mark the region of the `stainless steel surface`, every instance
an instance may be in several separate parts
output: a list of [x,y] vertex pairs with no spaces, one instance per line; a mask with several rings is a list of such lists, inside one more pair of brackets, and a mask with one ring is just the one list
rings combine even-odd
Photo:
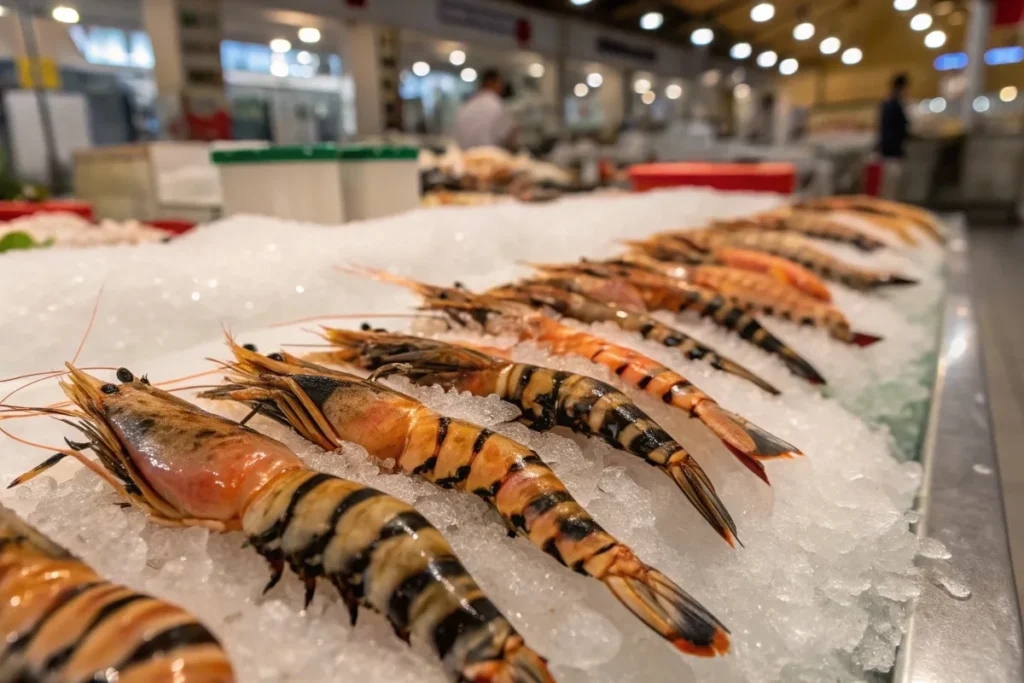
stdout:
[[[925,476],[919,508],[923,517],[916,533],[941,540],[953,554],[950,560],[927,561],[921,566],[927,579],[912,614],[908,631],[898,657],[894,678],[898,683],[1024,682],[1020,612],[1013,576],[999,476],[986,395],[975,306],[972,300],[966,233],[962,221],[957,220],[948,251],[948,287],[934,396],[924,447]],[[956,599],[942,585],[965,586],[971,597]]]

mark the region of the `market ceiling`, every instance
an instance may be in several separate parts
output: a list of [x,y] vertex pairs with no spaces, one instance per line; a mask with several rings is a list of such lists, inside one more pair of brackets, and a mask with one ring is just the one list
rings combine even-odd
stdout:
[[[931,60],[941,52],[960,50],[967,17],[966,0],[538,0],[519,0],[519,4],[581,18],[615,28],[684,43],[699,42],[709,36],[708,31],[694,32],[710,28],[713,35],[709,48],[715,55],[727,56],[737,44],[750,44],[749,62],[768,50],[777,54],[776,65],[788,58],[796,58],[802,66],[833,62],[837,65],[854,63],[905,64]],[[834,42],[822,43],[828,37],[838,38],[839,47],[833,52]],[[741,46],[737,53],[743,54],[747,51]],[[854,47],[861,52],[846,52]]]

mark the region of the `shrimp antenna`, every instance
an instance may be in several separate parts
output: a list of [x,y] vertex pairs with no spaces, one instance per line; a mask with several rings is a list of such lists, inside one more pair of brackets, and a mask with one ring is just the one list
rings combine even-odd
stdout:
[[85,331],[77,349],[71,361],[72,365],[76,362],[90,334],[97,315],[98,310],[106,283],[102,283],[96,297],[88,323]]

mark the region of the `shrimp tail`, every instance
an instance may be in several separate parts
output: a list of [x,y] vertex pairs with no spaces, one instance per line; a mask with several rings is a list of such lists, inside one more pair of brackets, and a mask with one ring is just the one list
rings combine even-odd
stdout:
[[883,338],[879,336],[861,332],[852,332],[851,335],[850,342],[860,347],[866,347],[882,340]]
[[727,358],[717,356],[712,362],[712,367],[746,380],[754,384],[771,395],[780,395],[782,392],[774,386],[756,374],[737,363]]
[[794,446],[740,416],[719,407],[718,410],[745,432],[754,444],[754,449],[747,452],[750,456],[759,460],[769,460],[777,458],[790,458],[804,454]]
[[874,287],[889,286],[906,286],[919,284],[918,280],[894,273],[892,273],[880,278],[874,282]]
[[815,385],[823,385],[827,384],[826,379],[806,360],[797,354],[788,347],[783,347],[779,353],[779,357],[789,370],[796,375]]
[[[676,462],[671,462],[660,467],[669,475],[700,514],[730,546],[735,547],[733,542],[738,542],[736,525],[724,504],[717,495],[711,482],[700,466],[691,458]],[[761,464],[754,461],[757,466]]]
[[614,565],[602,580],[621,602],[625,606],[650,627],[672,643],[680,651],[693,655],[711,657],[727,653],[730,645],[729,632],[709,611],[662,573],[634,559],[622,570]]

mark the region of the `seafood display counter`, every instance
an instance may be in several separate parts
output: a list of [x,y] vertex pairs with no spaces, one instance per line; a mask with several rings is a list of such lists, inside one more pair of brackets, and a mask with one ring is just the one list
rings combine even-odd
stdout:
[[1024,681],[1024,652],[1019,601],[1015,585],[984,378],[976,305],[972,297],[968,237],[962,217],[949,221],[951,238],[947,250],[947,286],[934,392],[921,456],[926,468],[918,505],[922,517],[917,526],[918,535],[936,537],[945,543],[952,555],[946,567],[935,567],[927,557],[920,560],[930,576],[914,606],[893,676],[895,683],[922,681]]
[[[0,270],[0,375],[3,503],[45,537],[17,552],[0,543],[1,562],[68,562],[68,591],[124,590],[123,599],[172,610],[184,632],[142,628],[104,651],[103,676],[130,682],[137,666],[196,667],[198,681],[357,680],[401,683],[470,680],[485,682],[768,681],[950,680],[949,672],[991,671],[986,680],[1019,680],[1020,635],[987,424],[964,264],[962,231],[909,208],[853,197],[787,204],[778,196],[688,190],[567,198],[551,203],[421,210],[337,229],[270,218],[235,217],[199,228],[167,244],[8,253]],[[29,620],[6,635],[21,673],[71,662],[87,671],[86,642],[38,637]],[[91,619],[73,593],[52,608],[62,621]],[[110,638],[119,601],[86,636]]]

